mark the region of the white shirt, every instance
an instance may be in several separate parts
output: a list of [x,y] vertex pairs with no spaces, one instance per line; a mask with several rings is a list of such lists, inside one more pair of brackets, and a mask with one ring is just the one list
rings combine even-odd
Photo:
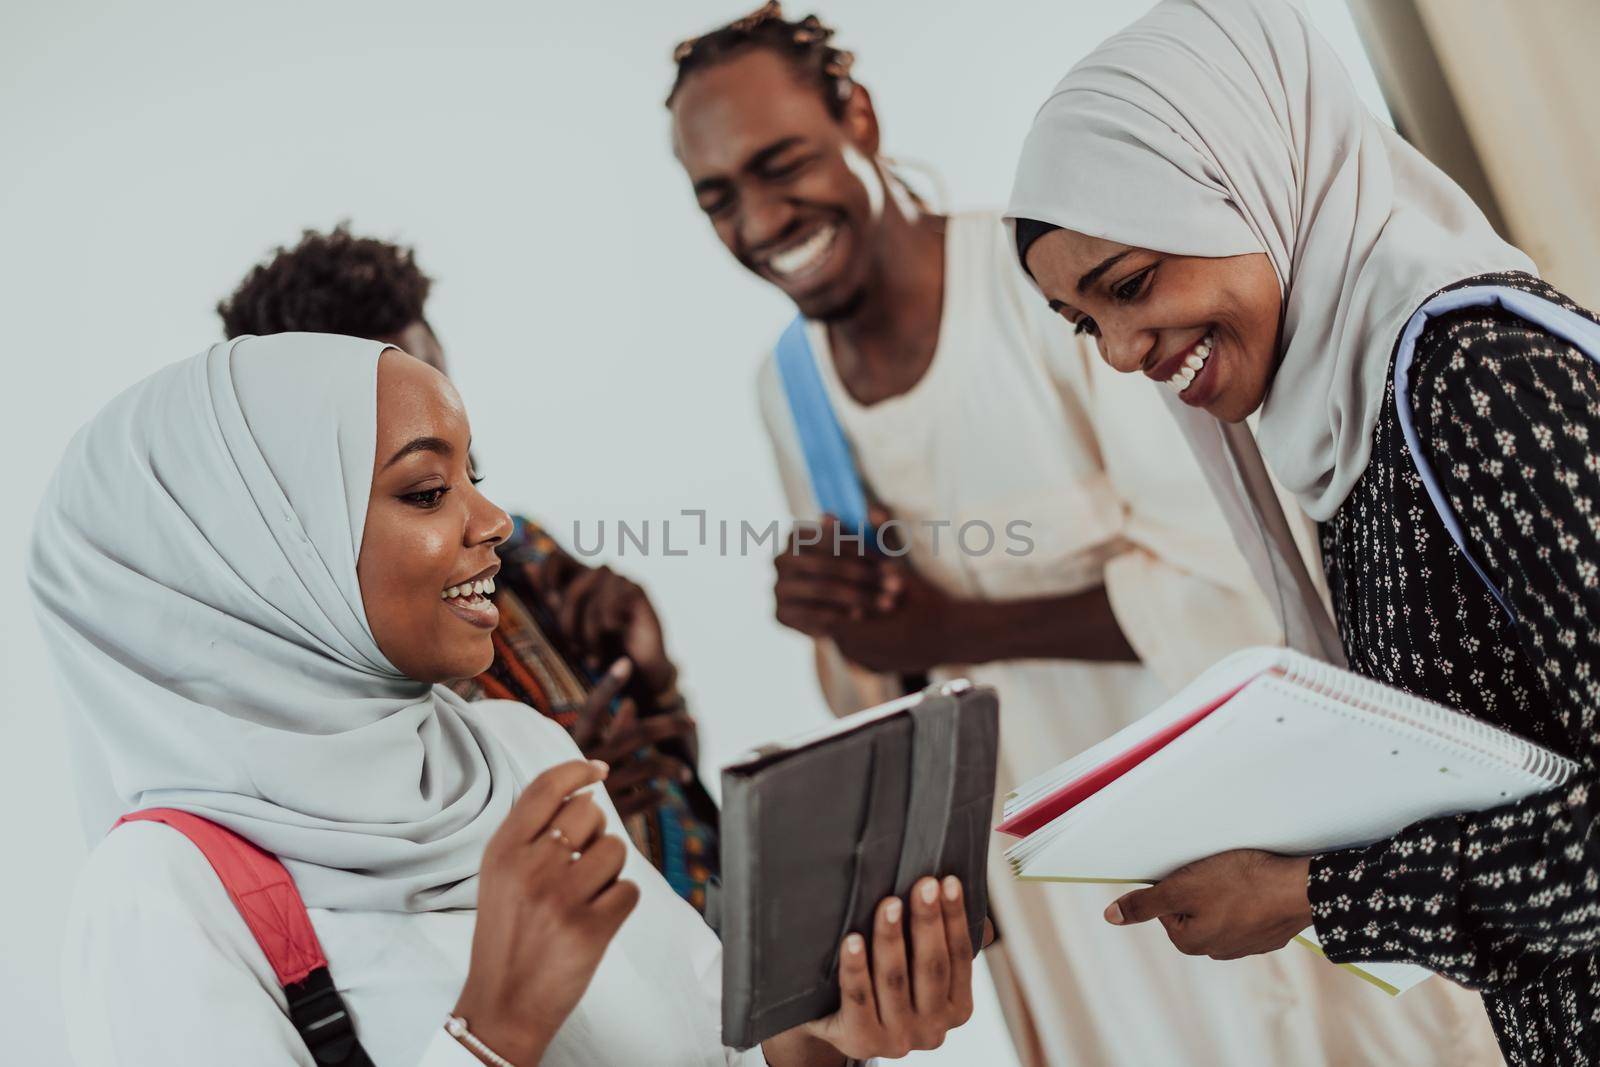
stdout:
[[[284,995],[265,956],[202,854],[181,834],[161,824],[134,823],[118,828],[95,847],[77,885],[64,952],[63,975],[70,1047],[76,1061],[88,1067],[286,1067],[315,1067],[287,1016]],[[597,1064],[644,1064],[689,1067],[755,1067],[766,1062],[758,1049],[739,1054],[720,1043],[720,944],[703,922],[631,845],[623,876],[639,884],[641,900],[605,953],[594,979],[540,1061],[547,1067],[590,1067]],[[441,1029],[467,975],[475,910],[399,913],[309,910],[311,920],[362,1043],[377,1067],[482,1067],[479,1061]],[[550,765],[580,756],[565,732],[535,711],[497,702],[473,706],[530,779]],[[623,836],[616,814],[600,792],[611,832]]]

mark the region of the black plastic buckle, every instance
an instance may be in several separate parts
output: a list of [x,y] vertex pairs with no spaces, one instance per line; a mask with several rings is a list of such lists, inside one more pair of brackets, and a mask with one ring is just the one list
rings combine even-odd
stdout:
[[357,1040],[351,1018],[344,1002],[334,985],[328,970],[324,966],[312,972],[302,981],[285,987],[290,1019],[307,1046],[317,1064],[329,1067],[372,1067],[371,1062]]

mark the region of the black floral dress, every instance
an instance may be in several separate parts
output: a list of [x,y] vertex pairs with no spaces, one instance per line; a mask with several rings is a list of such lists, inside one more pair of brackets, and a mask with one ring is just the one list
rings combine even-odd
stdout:
[[[1394,413],[1393,385],[1377,425],[1370,464],[1344,504],[1321,528],[1321,549],[1342,639],[1352,670],[1482,717],[1576,760],[1583,769],[1568,786],[1487,812],[1427,820],[1375,845],[1318,856],[1312,863],[1311,896],[1318,934],[1333,961],[1414,961],[1482,992],[1506,1058],[1512,1066],[1600,1064],[1600,627],[1600,372],[1581,351],[1504,310],[1470,307],[1433,320],[1418,340],[1411,377],[1415,421],[1422,446],[1466,532],[1472,552],[1518,614],[1513,626],[1453,543],[1422,486]],[[1510,285],[1594,317],[1536,278],[1508,273],[1460,283]]]

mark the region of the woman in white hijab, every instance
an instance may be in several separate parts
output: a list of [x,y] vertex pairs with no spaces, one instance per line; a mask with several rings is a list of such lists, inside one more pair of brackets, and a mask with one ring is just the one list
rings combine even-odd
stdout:
[[[376,1065],[653,1063],[820,1065],[935,1043],[970,1011],[970,950],[957,882],[923,879],[909,899],[880,905],[870,958],[860,934],[842,945],[842,1011],[740,1054],[719,1043],[719,946],[698,916],[618,834],[618,816],[596,784],[606,768],[583,761],[563,731],[521,704],[463,701],[439,682],[476,675],[489,662],[496,609],[488,598],[509,519],[474,488],[466,414],[447,378],[383,344],[311,333],[230,341],[151,376],[115,400],[74,438],[40,509],[30,561],[30,581],[65,693],[84,815],[97,836],[133,808],[176,808],[219,824],[279,857],[297,885],[362,1044]],[[80,1064],[312,1065],[272,967],[203,855],[168,825],[138,821],[115,830],[94,849],[75,898],[64,968],[71,1043]]]
[[[1295,644],[1538,740],[1586,768],[1573,785],[1493,811],[1427,820],[1373,845],[1304,859],[1243,852],[1211,858],[1109,908],[1114,924],[1159,918],[1180,950],[1226,959],[1277,948],[1312,920],[1331,960],[1412,960],[1484,993],[1504,1055],[1512,1064],[1590,1064],[1600,1048],[1600,833],[1595,832],[1600,780],[1600,466],[1591,451],[1600,440],[1600,325],[1534,274],[1529,259],[1499,239],[1463,192],[1363,108],[1333,53],[1286,0],[1169,0],[1075,66],[1040,110],[1023,152],[1010,209],[1020,256],[1043,294],[1069,324],[1095,336],[1108,364],[1152,377],[1168,394]],[[1318,527],[1337,631],[1331,629],[1291,545],[1260,456]],[[1259,452],[1242,420],[1259,415]]]

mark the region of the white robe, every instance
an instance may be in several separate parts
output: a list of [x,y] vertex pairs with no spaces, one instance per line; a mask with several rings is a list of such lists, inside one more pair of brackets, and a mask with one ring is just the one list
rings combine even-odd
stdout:
[[[937,677],[964,675],[996,687],[1001,696],[1000,793],[1078,752],[1146,712],[1216,659],[1246,644],[1279,644],[1277,623],[1234,546],[1191,453],[1148,379],[1116,374],[1044,304],[1022,276],[997,213],[951,216],[946,235],[945,300],[935,356],[923,377],[907,393],[864,407],[848,395],[834,367],[825,328],[812,322],[807,332],[824,384],[871,494],[912,527],[910,558],[929,579],[956,596],[992,600],[1072,594],[1104,583],[1116,620],[1141,661],[1137,665],[1058,660],[946,666]],[[1022,1057],[1054,1065],[1199,1065],[1496,1064],[1501,1062],[1478,996],[1435,979],[1398,1002],[1299,947],[1231,963],[1184,957],[1171,947],[1159,923],[1119,930],[1100,917],[1117,888],[1017,883],[1002,860],[1007,837],[991,841],[991,894],[1009,969],[1019,985],[1034,1032],[1019,1034],[1017,1004],[1007,1005]],[[762,365],[757,390],[788,500],[796,518],[817,518],[818,512],[775,361]],[[845,714],[889,695],[826,644],[818,647],[823,684],[836,713]],[[953,546],[954,532],[971,520],[985,520],[1001,538],[993,552],[971,555]],[[1031,522],[1032,553],[1010,556],[1004,531],[1013,519]],[[928,522],[946,521],[936,553]],[[981,548],[984,538],[975,526],[970,546]]]
[[[163,824],[135,823],[121,827],[97,844],[78,883],[64,951],[63,978],[71,1052],[82,1067],[314,1067],[310,1054],[287,1018],[284,996],[268,962],[205,858],[186,838]],[[630,847],[623,876],[640,884],[641,900],[608,948],[591,984],[541,1060],[543,1067],[590,1067],[601,1064],[648,1064],[675,1067],[755,1067],[766,1063],[758,1048],[741,1055],[720,1044],[720,948],[714,935],[641,855]],[[475,910],[408,913],[314,910],[308,912],[362,1043],[377,1067],[481,1067],[480,1061],[441,1029],[467,975]],[[532,710],[496,702],[474,706],[528,777],[579,754],[563,729]],[[599,791],[612,833],[624,836],[614,809]]]

